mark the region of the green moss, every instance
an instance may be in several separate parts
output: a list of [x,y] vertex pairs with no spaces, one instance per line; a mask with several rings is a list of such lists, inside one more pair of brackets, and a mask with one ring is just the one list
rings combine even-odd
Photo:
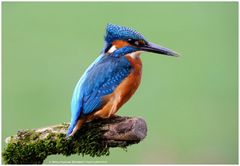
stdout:
[[95,123],[87,124],[72,138],[66,139],[66,135],[61,133],[51,133],[44,139],[39,139],[40,134],[35,132],[34,130],[29,130],[23,131],[18,133],[18,141],[11,141],[7,146],[2,154],[4,162],[7,164],[41,164],[48,155],[58,154],[62,154],[68,156],[73,154],[89,155],[93,157],[98,156],[109,155],[109,148],[105,142],[101,140],[102,130],[99,129],[103,123]]

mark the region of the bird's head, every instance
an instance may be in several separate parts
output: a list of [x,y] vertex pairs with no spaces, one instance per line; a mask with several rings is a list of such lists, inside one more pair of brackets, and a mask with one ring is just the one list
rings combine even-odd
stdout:
[[122,26],[111,24],[107,24],[106,30],[105,41],[106,44],[104,49],[104,53],[106,53],[110,54],[121,49],[128,53],[130,53],[138,51],[143,51],[150,52],[171,56],[178,56],[177,52],[171,51],[171,50],[158,45],[150,42],[145,39],[141,34],[134,30],[130,28]]

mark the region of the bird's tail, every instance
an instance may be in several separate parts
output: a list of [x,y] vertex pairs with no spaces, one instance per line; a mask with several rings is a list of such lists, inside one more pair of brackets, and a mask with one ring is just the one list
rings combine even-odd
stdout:
[[67,137],[68,138],[72,132],[77,122],[77,119],[72,119],[70,124],[66,135]]
[[81,96],[77,96],[76,98],[76,94],[78,90],[78,89],[75,88],[73,97],[71,103],[71,120],[70,125],[67,132],[66,136],[69,137],[74,129],[75,125],[76,125],[81,113],[82,108],[82,104],[81,103],[83,102],[80,102]]
[[81,127],[86,121],[86,118],[80,118],[82,119],[78,119],[76,123],[74,124],[76,125],[71,125],[71,123],[68,129],[67,135],[67,139],[69,136],[73,136]]
[[75,111],[77,112],[72,111],[72,116],[70,124],[68,130],[66,134],[67,138],[70,136],[74,129],[78,121],[80,114],[81,111]]

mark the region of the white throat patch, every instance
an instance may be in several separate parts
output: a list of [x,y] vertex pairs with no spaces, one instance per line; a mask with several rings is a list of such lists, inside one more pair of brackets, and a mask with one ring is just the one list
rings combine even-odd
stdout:
[[113,53],[116,49],[117,50],[116,46],[114,44],[108,51],[109,54]]
[[138,51],[128,54],[131,58],[136,59],[137,59],[142,52],[143,51]]

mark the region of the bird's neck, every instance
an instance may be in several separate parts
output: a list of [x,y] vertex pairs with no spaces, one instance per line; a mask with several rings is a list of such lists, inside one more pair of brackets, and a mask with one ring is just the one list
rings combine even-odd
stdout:
[[141,75],[142,71],[142,63],[140,58],[140,54],[143,52],[139,51],[135,51],[137,52],[133,52],[125,55],[126,58],[130,63],[132,67],[134,72],[136,72]]
[[130,57],[132,59],[140,59],[140,54],[143,52],[141,51],[136,51],[128,54],[126,54],[126,57]]

